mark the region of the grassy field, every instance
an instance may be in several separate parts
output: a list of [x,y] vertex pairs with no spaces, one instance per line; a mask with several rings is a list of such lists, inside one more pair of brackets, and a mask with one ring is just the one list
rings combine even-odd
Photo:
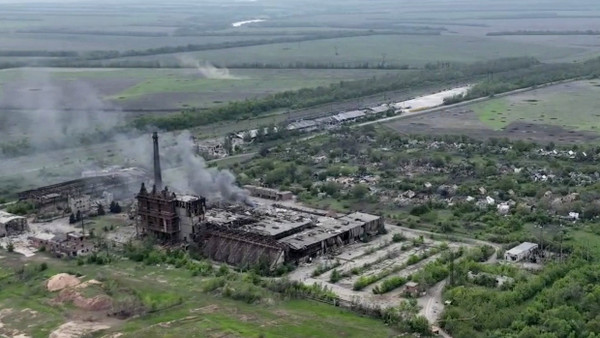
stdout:
[[67,89],[75,83],[85,84],[91,88],[97,98],[106,102],[111,102],[125,110],[180,109],[187,106],[205,107],[220,104],[228,101],[250,99],[275,92],[327,85],[338,81],[361,79],[392,73],[401,72],[390,70],[354,70],[332,69],[327,70],[303,69],[249,69],[219,70],[210,67],[202,69],[85,69],[41,68],[15,69],[0,71],[0,98],[3,94],[8,98],[2,104],[12,106],[11,97],[15,98],[15,92],[34,97],[44,94],[36,89],[58,90],[61,95],[65,96],[64,103],[68,106],[70,102],[78,102],[77,98],[69,99],[70,91]]
[[[241,100],[284,90],[292,90],[325,85],[343,80],[358,79],[381,75],[396,71],[350,70],[296,70],[292,69],[276,70],[253,70],[241,69],[224,72],[224,78],[207,78],[196,70],[172,71],[159,70],[137,84],[111,97],[120,101],[136,100],[143,96],[163,93],[189,93],[191,97],[182,105],[205,106],[221,103],[230,100]],[[147,70],[144,74],[151,74]]]
[[597,110],[600,100],[600,81],[581,81],[549,87],[507,97],[495,99],[473,105],[472,108],[484,124],[495,130],[499,130],[515,122],[520,122],[553,125],[572,130],[591,131],[600,131],[600,114]]
[[[77,265],[75,261],[52,259],[41,254],[28,262],[36,266],[42,262],[48,263],[48,270],[34,273],[24,283],[9,283],[0,280],[3,288],[0,294],[0,307],[10,314],[1,316],[0,334],[14,330],[33,337],[45,337],[60,324],[77,318],[76,308],[68,304],[55,304],[50,301],[56,296],[44,289],[43,282],[49,277],[59,272],[80,273],[85,280],[93,278],[101,281],[114,280],[120,285],[117,294],[127,289],[135,290],[145,302],[152,303],[157,310],[150,314],[128,320],[108,320],[112,329],[102,334],[121,333],[125,337],[178,337],[191,335],[206,337],[228,336],[233,337],[331,337],[335,336],[354,337],[390,337],[395,332],[379,321],[360,317],[347,311],[320,303],[300,300],[281,301],[274,293],[259,305],[232,300],[203,292],[202,286],[204,282],[203,277],[192,277],[189,271],[122,260],[108,265]],[[3,252],[0,261],[0,276],[9,274],[10,270],[24,264],[24,257]]]
[[[454,35],[430,36],[382,35],[378,36],[370,36],[342,38],[294,43],[285,43],[188,53],[197,58],[224,65],[251,62],[280,63],[298,62],[327,63],[353,63],[368,62],[377,64],[384,60],[389,63],[421,66],[429,62],[445,61],[468,62],[523,55],[531,56],[546,60],[560,59],[585,52],[584,48],[567,48],[534,44],[527,44],[483,37],[474,37]],[[175,62],[176,55],[158,55],[154,56],[126,58],[128,60],[161,60],[165,62]]]

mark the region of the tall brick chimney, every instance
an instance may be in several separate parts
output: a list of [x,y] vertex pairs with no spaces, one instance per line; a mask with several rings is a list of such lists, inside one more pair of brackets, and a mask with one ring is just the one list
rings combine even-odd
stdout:
[[158,192],[162,190],[162,177],[160,164],[159,147],[158,140],[158,136],[157,132],[154,132],[152,138],[153,138],[154,152],[154,183]]

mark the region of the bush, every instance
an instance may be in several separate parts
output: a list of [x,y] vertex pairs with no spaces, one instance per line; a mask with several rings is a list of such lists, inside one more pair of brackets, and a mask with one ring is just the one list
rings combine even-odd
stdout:
[[407,261],[407,265],[413,265],[421,261],[421,258],[418,256],[413,254],[413,255],[410,256]]
[[8,206],[6,209],[7,212],[12,214],[19,215],[26,215],[32,211],[34,210],[34,209],[33,205],[27,202],[22,202],[22,201]]
[[319,276],[324,273],[341,265],[341,263],[340,262],[336,260],[334,263],[330,264],[319,264],[315,269],[312,274],[313,277],[315,277]]
[[228,266],[224,265],[221,265],[218,270],[217,272],[217,276],[219,277],[223,277],[228,275],[230,271]]
[[399,287],[405,285],[408,280],[407,278],[398,276],[394,276],[385,280],[380,284],[376,286],[373,290],[374,295],[375,294],[383,294],[391,291]]
[[14,252],[14,244],[11,242],[9,242],[6,248],[8,252]]
[[421,316],[417,316],[409,320],[408,324],[410,328],[413,332],[419,333],[423,335],[427,336],[431,335],[430,326],[429,322],[428,321],[425,317]]
[[405,240],[406,238],[403,234],[397,233],[393,235],[392,240],[395,243],[401,242]]
[[420,216],[425,214],[431,211],[431,210],[428,205],[424,204],[422,205],[416,206],[411,209],[410,214],[411,215],[416,216]]
[[222,296],[230,298],[236,300],[243,301],[249,304],[254,303],[258,301],[262,298],[262,290],[258,287],[254,285],[250,284],[244,284],[240,286],[231,286],[231,284],[228,284],[223,287],[222,292],[221,291]]
[[340,272],[336,269],[334,269],[331,274],[330,278],[330,282],[332,283],[336,283],[343,278]]
[[48,267],[47,263],[44,262],[40,264],[39,267],[39,271],[44,271],[48,269]]
[[226,279],[223,277],[215,277],[217,278],[212,278],[207,280],[203,286],[202,288],[203,292],[210,292],[222,287],[226,284]]
[[363,276],[359,277],[353,285],[353,290],[357,291],[360,290],[373,283],[380,279],[380,276],[376,275],[371,275],[369,276]]

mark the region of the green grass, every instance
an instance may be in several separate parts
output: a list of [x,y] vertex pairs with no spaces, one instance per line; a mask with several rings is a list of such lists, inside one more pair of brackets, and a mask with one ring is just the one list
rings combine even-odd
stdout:
[[[145,71],[146,79],[131,87],[110,97],[114,99],[125,100],[137,99],[141,96],[163,93],[185,93],[209,95],[215,95],[228,93],[230,97],[239,94],[237,99],[244,99],[263,94],[287,90],[294,90],[325,85],[339,81],[365,78],[385,73],[383,71],[361,70],[230,70],[231,79],[209,79],[204,77],[198,72],[192,69],[186,70],[172,70],[168,72],[160,70],[150,75]],[[187,104],[205,104],[211,102],[199,101],[192,97]]]
[[167,108],[178,109],[186,107],[206,107],[218,105],[231,101],[236,101],[254,98],[281,91],[324,86],[341,81],[364,79],[391,73],[406,72],[393,70],[356,70],[334,69],[325,70],[311,69],[233,69],[229,71],[232,79],[213,79],[205,78],[200,71],[192,68],[184,69],[139,69],[135,68],[111,69],[93,69],[87,68],[75,69],[47,68],[39,69],[31,68],[26,71],[13,69],[0,71],[0,98],[4,91],[1,87],[18,86],[28,89],[31,85],[30,78],[49,78],[55,86],[62,87],[74,83],[85,83],[92,87],[99,97],[121,106],[125,111],[129,109],[142,109],[147,110]]
[[576,230],[574,231],[570,231],[569,234],[571,237],[570,242],[575,243],[581,246],[585,250],[589,250],[591,254],[595,255],[595,257],[600,256],[600,236],[596,233],[591,232],[587,230]]
[[[77,265],[75,261],[51,259],[41,253],[28,261],[34,266],[43,261],[48,263],[48,270],[36,274],[34,278],[24,283],[1,284],[0,308],[10,308],[16,310],[10,320],[0,320],[5,325],[4,329],[17,329],[34,337],[44,337],[70,317],[75,309],[70,305],[53,305],[49,302],[56,294],[45,291],[42,283],[49,277],[60,272],[81,273],[85,279],[114,280],[118,282],[115,298],[121,296],[124,288],[138,292],[145,305],[158,310],[137,318],[132,318],[96,336],[113,333],[122,333],[124,337],[174,337],[193,336],[290,337],[388,337],[396,333],[378,320],[361,317],[349,311],[316,302],[300,300],[283,301],[275,294],[264,291],[267,298],[259,305],[236,301],[202,291],[202,277],[191,277],[189,270],[146,265],[125,260],[118,260],[108,265]],[[9,271],[27,261],[21,255],[2,253],[5,258],[0,259],[0,272]],[[86,296],[98,294],[100,290],[90,289]],[[35,310],[38,315],[31,317],[25,309]],[[241,281],[236,281],[232,287],[241,287]]]
[[600,104],[600,89],[596,82],[584,81],[574,82],[574,83],[558,85],[520,94],[494,99],[471,106],[481,121],[489,127],[495,130],[499,130],[515,122],[533,123],[558,126],[569,130],[592,131],[600,132],[600,112],[596,109]]
[[[533,56],[545,61],[582,53],[584,49],[549,46],[506,41],[484,37],[472,37],[452,35],[432,36],[376,35],[312,41],[308,41],[297,43],[285,43],[189,53],[200,59],[221,64],[232,64],[248,62],[282,63],[286,64],[291,62],[336,63],[353,63],[368,62],[377,64],[381,62],[385,53],[385,62],[399,64],[407,64],[413,66],[419,66],[429,62],[446,61],[469,62],[493,59],[502,57],[525,56]],[[126,58],[136,60],[157,60],[172,61],[177,57],[173,55],[158,55],[154,56]]]
[[506,122],[502,118],[507,112],[507,104],[506,100],[501,98],[482,103],[477,104],[473,106],[473,110],[477,113],[478,117],[489,127],[495,130],[500,130],[510,124]]

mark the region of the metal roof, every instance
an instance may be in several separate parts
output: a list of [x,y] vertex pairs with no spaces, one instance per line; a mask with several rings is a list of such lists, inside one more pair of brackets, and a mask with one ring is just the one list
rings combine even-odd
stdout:
[[304,129],[317,126],[316,125],[316,122],[313,120],[301,120],[303,121],[299,121],[289,124],[287,127],[288,130],[303,129]]
[[0,210],[0,224],[5,224],[15,220],[26,219],[25,217],[20,216],[16,215],[3,211]]
[[514,255],[518,255],[524,253],[524,252],[528,252],[538,247],[538,244],[529,242],[524,242],[506,252],[506,254]]
[[361,117],[363,117],[366,115],[364,111],[360,110],[357,110],[353,111],[343,112],[333,116],[333,118],[340,122]]

